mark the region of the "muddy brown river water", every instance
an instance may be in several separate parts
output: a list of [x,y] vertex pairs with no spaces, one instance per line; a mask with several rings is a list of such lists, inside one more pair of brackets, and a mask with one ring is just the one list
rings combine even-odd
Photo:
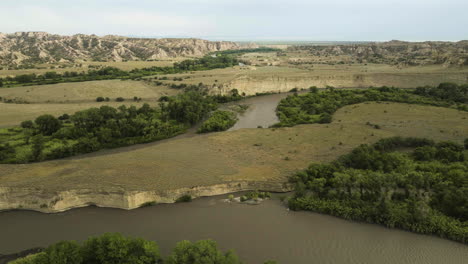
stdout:
[[461,263],[468,263],[468,246],[439,238],[386,228],[380,226],[347,221],[333,217],[309,212],[293,212],[286,209],[276,196],[260,205],[232,204],[222,201],[227,196],[217,196],[197,199],[190,203],[160,205],[128,211],[116,209],[90,207],[77,209],[57,214],[46,214],[29,211],[14,211],[0,213],[0,248],[2,253],[10,253],[38,246],[44,246],[62,240],[83,240],[89,236],[109,232],[120,232],[126,235],[141,237],[156,241],[163,254],[167,254],[177,241],[184,240],[215,239],[222,249],[234,249],[246,263],[261,263],[268,259],[274,259],[281,263],[301,264],[320,263]]
[[[97,235],[106,232],[120,232],[126,235],[135,236],[156,241],[165,256],[177,242],[186,239],[190,240],[211,239],[216,240],[222,249],[234,249],[245,263],[252,264],[272,259],[284,264],[339,263],[397,263],[401,264],[420,263],[468,263],[468,246],[463,244],[431,236],[421,235],[394,229],[389,229],[375,225],[352,222],[329,216],[308,212],[296,212],[288,211],[275,194],[273,199],[266,201],[259,205],[232,204],[223,202],[227,195],[197,199],[190,203],[160,205],[128,211],[117,209],[88,207],[55,214],[46,214],[29,211],[16,211],[0,212],[0,254],[8,254],[35,247],[43,247],[61,240],[83,240],[92,235]],[[240,117],[239,122],[231,129],[266,127],[277,122],[274,111],[279,100],[287,95],[281,94],[246,99],[243,103],[249,104],[250,108]]]

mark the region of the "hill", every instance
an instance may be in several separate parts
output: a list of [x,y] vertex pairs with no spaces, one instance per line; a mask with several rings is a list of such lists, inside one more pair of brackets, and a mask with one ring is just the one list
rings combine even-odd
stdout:
[[71,36],[64,36],[51,34],[44,32],[18,32],[11,34],[6,34],[0,33],[0,65],[10,65],[14,66],[28,64],[69,62],[92,61],[119,61],[152,60],[185,56],[199,56],[204,55],[210,52],[232,49],[237,49],[241,46],[233,42],[219,41],[209,41],[200,39],[190,38],[185,39],[179,38],[165,38],[161,39],[145,38],[133,38],[109,35],[101,37],[94,35],[87,35],[79,34]]

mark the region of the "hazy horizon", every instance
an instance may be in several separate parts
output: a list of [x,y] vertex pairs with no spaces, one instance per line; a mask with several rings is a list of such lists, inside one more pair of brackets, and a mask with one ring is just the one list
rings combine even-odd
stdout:
[[464,13],[468,8],[468,1],[456,0],[398,0],[382,1],[360,0],[351,1],[340,0],[318,1],[296,0],[187,0],[157,1],[141,0],[137,1],[121,0],[104,0],[100,1],[78,0],[71,2],[52,0],[35,1],[31,0],[16,0],[2,3],[0,32],[7,33],[26,31],[42,31],[54,34],[67,35],[81,34],[114,35],[133,37],[190,37],[214,40],[250,41],[387,41],[394,39],[408,41],[459,41],[467,38],[468,17]]

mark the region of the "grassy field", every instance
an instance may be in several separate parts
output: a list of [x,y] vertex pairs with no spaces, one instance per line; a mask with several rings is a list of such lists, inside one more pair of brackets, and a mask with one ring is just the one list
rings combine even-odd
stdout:
[[[52,191],[84,188],[103,191],[122,190],[169,190],[177,188],[214,184],[242,180],[255,181],[259,180],[276,181],[285,181],[291,173],[305,168],[312,162],[328,162],[348,152],[360,144],[374,142],[381,138],[399,135],[404,136],[425,137],[437,140],[453,140],[461,143],[468,134],[468,113],[451,109],[423,106],[392,103],[366,103],[344,107],[336,113],[331,124],[317,124],[275,129],[244,129],[236,131],[200,135],[105,151],[68,159],[21,165],[0,165],[0,186],[39,188]],[[380,130],[366,124],[367,122],[380,125]]]
[[[462,84],[468,82],[468,68],[447,68],[440,66],[419,66],[400,68],[394,66],[379,64],[369,64],[337,65],[317,64],[310,68],[303,68],[286,64],[279,64],[275,66],[247,66],[196,72],[167,75],[168,80],[162,82],[170,84],[197,84],[202,83],[211,87],[211,93],[228,93],[233,89],[237,89],[241,93],[251,94],[269,92],[287,92],[294,88],[308,88],[312,86],[322,87],[331,86],[338,88],[360,88],[386,86],[391,86],[403,88],[414,88],[420,86],[436,86],[443,82],[451,82]],[[182,80],[174,81],[174,77]]]
[[41,85],[20,87],[8,88],[0,88],[0,97],[7,99],[15,99],[23,102],[34,103],[63,103],[94,102],[98,96],[107,97],[113,100],[118,97],[122,97],[128,100],[132,100],[134,95],[145,100],[150,100],[154,101],[164,95],[173,95],[178,92],[165,86],[157,86],[152,83],[141,81],[137,81],[127,80],[123,81],[119,80],[105,80],[101,81],[92,81],[84,82],[64,83],[48,85]]

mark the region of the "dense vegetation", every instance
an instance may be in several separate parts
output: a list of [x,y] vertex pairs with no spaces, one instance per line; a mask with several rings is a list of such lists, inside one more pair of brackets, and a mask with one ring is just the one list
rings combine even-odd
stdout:
[[94,151],[104,148],[110,148],[154,141],[174,136],[183,132],[192,125],[201,121],[203,117],[218,107],[215,99],[198,92],[190,91],[171,97],[167,97],[165,101],[160,103],[158,107],[150,107],[147,103],[139,108],[134,106],[128,107],[123,105],[117,108],[106,106],[79,111],[72,115],[65,114],[57,118],[50,115],[39,116],[35,121],[25,121],[21,123],[21,127],[17,127],[6,129],[0,129],[0,163],[23,163],[61,158]]
[[189,71],[196,71],[230,67],[237,65],[238,61],[235,57],[228,55],[221,55],[217,56],[206,56],[198,59],[186,60],[175,64],[171,67],[157,67],[157,66],[126,71],[113,67],[105,67],[101,69],[90,69],[86,72],[67,71],[62,74],[52,71],[46,73],[41,75],[35,74],[25,74],[12,77],[0,78],[0,84],[5,87],[31,85],[35,85],[52,84],[68,82],[79,82],[96,80],[119,79],[134,79],[157,74],[171,74]]
[[213,112],[209,118],[205,121],[203,123],[199,129],[198,128],[198,133],[204,133],[211,132],[224,131],[228,129],[234,125],[237,121],[237,118],[235,113],[228,111],[223,111],[220,110]]
[[13,264],[117,264],[121,263],[136,264],[156,264],[160,263],[175,264],[241,264],[240,260],[232,250],[224,253],[218,249],[216,242],[209,240],[203,240],[195,242],[185,241],[179,242],[168,257],[162,258],[157,243],[137,238],[128,238],[116,233],[108,233],[97,237],[92,237],[80,244],[74,241],[63,241],[52,245],[40,253],[33,255],[11,262]]
[[[413,91],[385,87],[362,90],[344,90],[329,88],[327,90],[320,92],[316,88],[312,88],[309,93],[302,95],[294,94],[280,101],[276,111],[280,121],[276,126],[291,126],[299,124],[316,123],[330,123],[332,119],[332,114],[338,109],[346,105],[355,104],[370,101],[386,101],[415,104],[420,104],[456,108],[460,110],[468,111],[467,99],[468,85],[459,85],[448,83],[442,83],[438,87],[430,88],[419,88]],[[453,87],[449,89],[446,87]]]
[[329,164],[313,164],[306,170],[295,175],[290,180],[295,184],[296,194],[289,201],[289,207],[294,210],[309,210],[333,215],[348,219],[380,224],[426,234],[431,234],[468,244],[468,151],[462,146],[452,142],[435,142],[424,139],[395,137],[381,140],[373,145],[361,145],[350,153]]
[[443,83],[436,87],[420,87],[416,89],[415,94],[432,97],[435,98],[450,101],[462,103],[468,103],[468,85],[459,85],[452,83]]

